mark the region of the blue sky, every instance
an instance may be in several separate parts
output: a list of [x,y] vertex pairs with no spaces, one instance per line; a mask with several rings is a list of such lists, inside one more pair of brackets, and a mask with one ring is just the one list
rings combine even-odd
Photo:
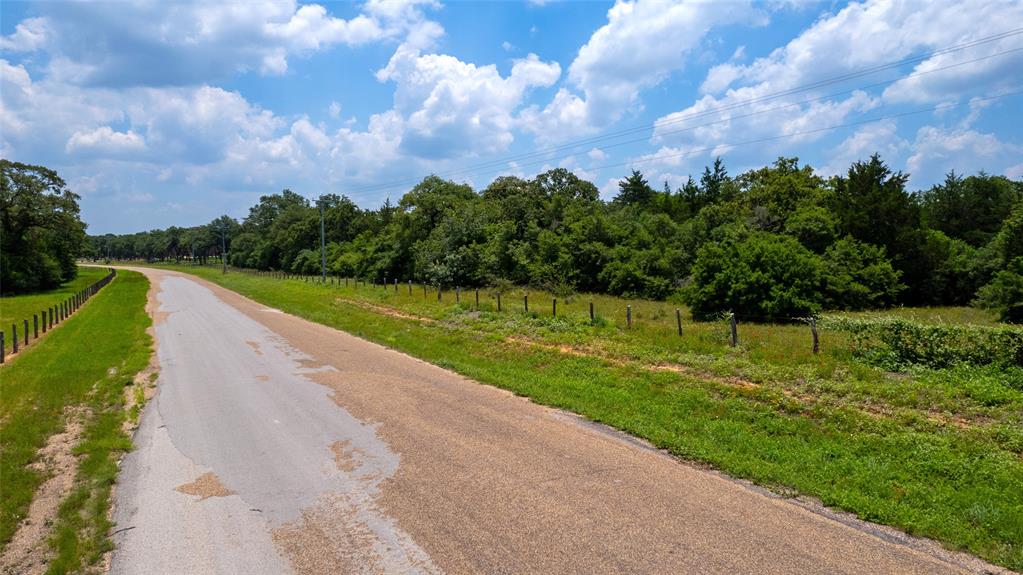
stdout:
[[610,198],[631,168],[641,169],[654,186],[677,186],[721,155],[732,175],[767,164],[779,156],[796,156],[826,175],[843,172],[851,162],[878,151],[893,168],[911,173],[910,187],[923,188],[941,180],[945,171],[997,173],[1023,179],[1023,2],[979,0],[952,2],[877,0],[854,2],[453,2],[302,3],[283,1],[228,3],[142,2],[2,2],[0,11],[0,152],[4,158],[54,167],[82,197],[82,212],[92,234],[202,224],[223,213],[242,218],[259,196],[288,188],[312,198],[322,193],[344,193],[366,208],[397,199],[416,181],[431,172],[482,188],[498,175],[528,176],[561,165],[592,181]]

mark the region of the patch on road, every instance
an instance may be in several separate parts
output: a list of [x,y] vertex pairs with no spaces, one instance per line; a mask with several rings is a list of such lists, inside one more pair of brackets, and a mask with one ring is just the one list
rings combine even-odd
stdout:
[[211,497],[226,497],[235,493],[224,486],[213,472],[207,472],[191,483],[181,485],[175,489],[182,493],[199,496],[201,501]]

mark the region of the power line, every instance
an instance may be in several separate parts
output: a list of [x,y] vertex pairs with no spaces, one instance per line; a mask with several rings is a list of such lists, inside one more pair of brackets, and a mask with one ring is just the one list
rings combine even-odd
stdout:
[[[927,53],[802,85],[789,89],[717,107],[700,112],[681,116],[653,124],[624,129],[551,147],[479,163],[448,173],[449,177],[465,174],[471,174],[480,169],[498,165],[503,166],[508,163],[541,156],[545,157],[544,161],[551,161],[550,154],[642,132],[661,127],[717,114],[731,110],[788,96],[876,73],[882,71],[920,62],[934,57],[959,51],[1018,35],[1023,33],[1023,27],[1010,30],[940,49]],[[416,183],[418,179],[409,178],[358,188],[346,196],[359,197],[371,192],[383,191]],[[926,71],[901,78],[866,86],[858,89],[866,89],[912,77],[945,69],[964,63],[959,63],[930,71]],[[1015,49],[979,58],[967,63],[978,61],[1007,53],[1019,51]],[[838,95],[839,94],[808,100],[808,102]]]

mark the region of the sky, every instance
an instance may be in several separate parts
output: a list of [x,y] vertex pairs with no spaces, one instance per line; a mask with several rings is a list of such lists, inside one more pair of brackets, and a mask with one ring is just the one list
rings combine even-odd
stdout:
[[287,188],[312,199],[325,193],[345,194],[365,209],[396,201],[420,179],[432,173],[482,189],[498,175],[528,177],[561,166],[596,184],[605,198],[614,197],[619,180],[638,168],[655,188],[678,187],[720,156],[732,176],[793,155],[823,175],[839,174],[876,152],[894,169],[910,174],[910,189],[924,189],[944,179],[945,172],[1002,174],[1023,179],[1023,0],[811,2],[788,1],[444,2],[437,0],[369,1],[364,3],[68,1],[0,2],[0,154],[5,159],[55,168],[81,198],[82,216],[93,235],[203,224],[223,214],[242,219],[260,196]]

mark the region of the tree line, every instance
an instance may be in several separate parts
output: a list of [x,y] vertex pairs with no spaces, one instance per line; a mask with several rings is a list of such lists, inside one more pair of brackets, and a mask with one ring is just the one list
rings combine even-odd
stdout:
[[320,209],[324,219],[328,273],[376,281],[406,277],[435,285],[468,287],[511,283],[565,293],[580,291],[680,301],[690,306],[695,319],[708,319],[728,311],[753,320],[771,321],[804,316],[824,310],[860,310],[893,306],[978,305],[995,310],[1006,321],[1023,322],[1023,182],[981,173],[965,177],[951,172],[941,184],[914,193],[906,190],[907,174],[893,171],[877,156],[853,163],[844,175],[824,178],[795,158],[780,158],[771,165],[730,177],[720,158],[678,189],[654,189],[639,170],[622,180],[615,198],[603,202],[595,185],[560,167],[528,179],[501,176],[481,191],[435,176],[426,177],[394,204],[388,200],[378,209],[361,209],[347,197],[329,194],[312,201],[289,190],[261,197],[241,222],[225,216],[203,226],[90,237],[94,257],[127,259],[204,261],[225,249],[232,266],[307,274],[320,274]]

